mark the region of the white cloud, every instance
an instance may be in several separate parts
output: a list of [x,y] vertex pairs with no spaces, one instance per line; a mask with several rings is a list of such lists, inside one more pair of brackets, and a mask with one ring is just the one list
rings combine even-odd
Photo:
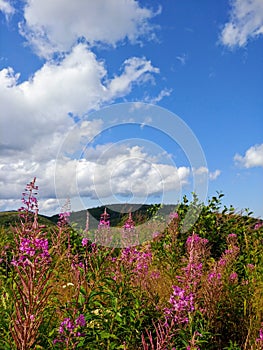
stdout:
[[[151,37],[153,28],[149,21],[156,15],[152,10],[141,7],[136,0],[104,0],[92,1],[80,0],[77,7],[71,0],[46,1],[32,0],[25,2],[24,21],[20,23],[20,30],[39,55],[47,59],[41,68],[32,74],[28,80],[19,82],[20,75],[9,66],[0,71],[0,103],[1,107],[0,136],[1,160],[0,159],[1,209],[7,209],[16,204],[25,185],[32,177],[36,176],[40,191],[42,210],[50,211],[56,208],[56,189],[61,197],[78,195],[96,197],[96,189],[101,196],[108,196],[108,190],[105,186],[105,177],[111,179],[112,192],[125,194],[129,185],[131,191],[137,195],[160,193],[165,183],[165,190],[186,185],[189,169],[182,167],[177,169],[170,165],[162,164],[139,148],[133,147],[115,149],[115,153],[107,157],[105,164],[100,164],[96,156],[97,149],[91,152],[89,159],[76,160],[80,154],[80,146],[87,144],[103,129],[103,120],[85,120],[88,113],[129,94],[136,84],[152,83],[159,71],[147,58],[130,57],[125,60],[119,73],[109,77],[105,62],[98,59],[90,48],[100,42],[115,47],[119,42],[127,39],[134,43],[142,37]],[[9,3],[0,0],[0,10],[12,15],[13,9]],[[55,159],[63,144],[64,158]],[[170,93],[163,89],[158,98],[160,99]],[[94,173],[97,177],[95,186],[91,179]],[[50,59],[55,52],[59,53],[56,60]],[[73,118],[77,118],[81,121],[76,125]],[[79,188],[73,179],[79,179]],[[56,182],[52,182],[56,173]]]
[[151,62],[143,58],[132,57],[124,61],[123,67],[124,73],[120,76],[115,76],[113,80],[108,85],[110,91],[112,95],[117,96],[124,96],[122,95],[127,94],[131,91],[132,85],[131,87],[131,82],[136,81],[136,83],[142,82],[144,83],[148,80],[142,78],[146,76],[149,77],[149,73],[159,73],[159,69],[152,66]]
[[52,143],[55,147],[74,124],[73,120],[69,118],[68,113],[81,116],[93,109],[97,109],[104,104],[111,102],[118,97],[125,96],[131,91],[133,84],[139,82],[144,74],[157,73],[158,69],[154,68],[149,61],[143,58],[131,58],[124,62],[122,73],[112,79],[108,79],[106,70],[102,62],[98,61],[95,55],[83,44],[79,44],[62,60],[58,63],[52,62],[45,63],[29,80],[18,85],[17,80],[19,75],[14,73],[10,67],[0,71],[0,100],[2,117],[1,122],[1,128],[6,131],[1,135],[1,146],[11,151],[32,147],[32,140],[34,144],[41,143],[41,138],[48,139],[49,148],[53,150]]
[[21,200],[19,199],[7,199],[1,200],[0,198],[0,209],[1,211],[16,210],[22,206]]
[[[77,146],[86,144],[103,129],[103,124],[102,120],[83,120],[84,116],[92,110],[97,109],[105,104],[113,102],[117,97],[126,96],[131,90],[134,84],[141,83],[142,75],[158,73],[158,69],[154,68],[151,63],[144,58],[131,58],[125,61],[121,73],[110,79],[104,64],[83,44],[77,44],[71,52],[58,62],[48,61],[28,80],[21,83],[18,82],[19,75],[14,72],[12,68],[6,68],[0,71],[0,103],[1,107],[0,136],[1,159],[0,164],[1,171],[0,182],[7,185],[2,186],[1,198],[18,198],[24,186],[33,176],[37,177],[41,190],[41,197],[55,197],[53,181],[56,159],[60,146],[64,143],[64,150],[72,153],[79,150]],[[80,117],[81,121],[76,125],[69,114]]]
[[213,171],[215,172],[210,172],[209,175],[209,179],[212,181],[217,179],[218,177],[219,175],[220,177],[221,171],[217,169],[218,170]]
[[7,18],[11,15],[15,13],[15,9],[13,7],[9,2],[4,0],[0,0],[0,11],[4,13]]
[[58,213],[60,210],[61,209],[59,203],[57,199],[55,199],[49,198],[51,199],[43,200],[41,199],[38,201],[39,207],[40,208],[42,212],[47,213]]
[[[179,191],[188,183],[188,179],[190,172],[189,168],[185,167],[176,168],[173,164],[165,164],[157,161],[158,157],[149,155],[140,146],[133,146],[108,144],[92,149],[87,150],[86,157],[76,164],[77,183],[83,192],[80,194],[96,198],[96,197],[103,198],[113,195],[128,195],[132,194],[137,197],[144,197],[156,195],[160,195],[164,192],[176,190]],[[73,168],[72,163],[70,168]]]
[[118,42],[127,38],[132,42],[136,42],[141,36],[150,37],[153,35],[153,26],[149,23],[150,19],[160,12],[160,8],[155,14],[151,9],[140,6],[139,2],[132,0],[98,0],[94,1],[78,0],[77,4],[71,0],[61,0],[57,1],[49,0],[27,0],[24,11],[25,22],[20,23],[20,31],[34,47],[37,53],[41,56],[47,57],[54,52],[61,52],[70,50],[71,46],[80,39],[85,39],[91,45],[98,43],[103,43],[115,46]]
[[236,164],[246,168],[259,167],[263,167],[263,144],[259,144],[261,145],[256,145],[249,148],[246,152],[244,156],[237,154],[234,157]]
[[231,0],[231,6],[230,21],[226,23],[221,33],[220,40],[222,44],[227,46],[231,48],[237,46],[241,47],[246,45],[249,39],[257,38],[259,36],[263,34],[263,0]]
[[217,169],[213,172],[210,172],[208,168],[203,166],[196,169],[193,169],[193,173],[196,178],[197,181],[203,181],[208,177],[210,181],[216,180],[221,173],[221,171]]
[[159,102],[165,97],[167,97],[171,95],[172,91],[172,89],[163,88],[165,89],[161,90],[159,94],[155,97],[149,97],[145,98],[145,102],[148,103],[155,104]]

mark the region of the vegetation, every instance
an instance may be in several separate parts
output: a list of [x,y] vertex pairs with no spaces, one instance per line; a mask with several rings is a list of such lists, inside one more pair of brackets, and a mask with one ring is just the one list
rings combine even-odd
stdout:
[[[139,232],[131,217],[122,217],[123,229],[110,228],[108,215],[102,218],[96,230],[81,229],[68,225],[69,212],[59,214],[57,226],[41,222],[38,213],[35,178],[26,188],[23,198],[23,206],[16,215],[19,220],[9,227],[2,226],[0,240],[0,333],[0,349],[22,349],[91,349],[164,350],[199,349],[258,350],[263,348],[263,256],[262,252],[263,234],[263,222],[252,217],[250,213],[237,214],[232,208],[221,207],[222,194],[213,197],[206,206],[201,207],[195,195],[191,203],[186,199],[167,217],[151,207],[147,213],[152,219],[147,227],[153,239],[143,240],[144,233]],[[198,219],[188,232],[183,229],[184,219],[191,207],[192,215],[200,211]]]

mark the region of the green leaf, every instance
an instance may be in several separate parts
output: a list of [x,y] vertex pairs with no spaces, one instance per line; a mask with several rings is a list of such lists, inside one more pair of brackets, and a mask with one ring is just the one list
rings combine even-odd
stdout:
[[102,339],[110,339],[108,338],[117,339],[119,338],[115,335],[107,332],[106,331],[102,331],[100,334]]

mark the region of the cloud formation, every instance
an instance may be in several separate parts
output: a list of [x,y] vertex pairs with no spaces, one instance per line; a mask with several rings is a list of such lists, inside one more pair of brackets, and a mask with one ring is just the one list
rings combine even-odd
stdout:
[[137,41],[142,37],[150,37],[154,35],[153,27],[150,23],[151,18],[160,12],[160,8],[155,14],[151,9],[140,6],[139,2],[132,0],[99,0],[93,1],[79,0],[76,7],[76,3],[69,0],[58,1],[48,0],[27,0],[24,10],[24,21],[20,23],[20,33],[27,38],[28,42],[33,46],[37,54],[44,57],[48,57],[55,52],[62,52],[69,51],[73,45],[80,40],[84,40],[91,46],[101,43],[114,46],[119,42],[127,39],[133,43]]
[[230,19],[228,23],[226,23],[221,33],[220,40],[222,44],[227,46],[230,48],[241,47],[246,45],[250,39],[254,39],[263,34],[263,0],[231,0],[231,6]]
[[49,139],[49,147],[53,143],[57,143],[56,139],[65,134],[74,123],[70,115],[76,115],[80,117],[92,110],[97,109],[105,103],[111,102],[118,97],[126,96],[131,90],[133,84],[137,83],[144,74],[158,73],[158,69],[154,68],[149,61],[143,58],[131,58],[125,61],[121,74],[112,79],[108,79],[106,70],[102,62],[98,61],[93,53],[83,44],[79,44],[60,62],[48,62],[28,80],[22,83],[18,83],[19,74],[15,74],[12,68],[6,68],[0,71],[0,99],[2,116],[1,121],[2,130],[9,130],[1,135],[1,146],[10,151],[20,149],[31,148],[32,143],[40,142],[43,137]]
[[259,167],[263,167],[263,144],[259,144],[261,145],[255,145],[249,148],[246,152],[244,156],[237,154],[234,157],[236,164],[246,168]]
[[[0,71],[0,101],[1,107],[0,136],[1,160],[0,164],[1,172],[1,182],[6,184],[1,192],[1,198],[7,199],[11,197],[16,198],[23,189],[25,183],[29,181],[33,173],[37,178],[43,195],[54,198],[55,192],[52,183],[55,169],[57,153],[66,136],[70,134],[72,138],[66,139],[69,152],[78,151],[73,148],[79,138],[79,144],[85,144],[100,132],[102,125],[100,120],[89,121],[82,118],[91,111],[99,108],[105,104],[111,103],[117,98],[127,96],[135,84],[146,84],[148,79],[143,79],[143,75],[150,75],[158,73],[158,69],[152,66],[151,62],[143,58],[131,57],[124,62],[118,75],[110,78],[103,62],[99,61],[94,53],[90,51],[86,44],[80,43],[73,48],[71,52],[67,54],[60,61],[48,61],[26,81],[19,83],[19,73],[15,73],[10,66]],[[81,119],[76,127],[74,117]]]
[[[104,198],[114,195],[131,196],[142,198],[156,195],[161,196],[164,192],[177,190],[180,191],[188,182],[190,171],[188,167],[181,167],[177,168],[174,164],[166,164],[159,160],[157,155],[152,156],[144,151],[143,147],[137,146],[130,146],[125,143],[121,145],[117,144],[106,144],[93,148],[88,149],[84,158],[79,161],[76,165],[76,170],[77,182],[80,189],[80,195],[85,195],[94,198]],[[162,155],[159,159],[164,158]]]
[[[2,156],[0,162],[0,181],[2,185],[0,205],[2,210],[17,207],[17,201],[26,183],[36,176],[40,190],[41,204],[44,211],[54,210],[57,206],[56,196],[63,198],[77,196],[91,198],[105,198],[118,195],[128,197],[132,195],[142,199],[148,196],[158,196],[170,191],[180,192],[182,188],[189,185],[191,172],[190,167],[184,166],[177,167],[173,164],[164,162],[161,155],[153,155],[138,146],[108,144],[85,150],[85,156],[81,156],[81,146],[88,144],[93,138],[103,130],[103,120],[87,119],[89,113],[115,101],[120,98],[126,98],[136,85],[152,83],[159,71],[146,57],[126,57],[118,72],[110,76],[106,62],[100,60],[92,50],[93,45],[102,44],[116,46],[120,41],[127,40],[136,42],[146,35],[151,38],[154,32],[150,21],[156,14],[150,9],[141,7],[138,1],[130,0],[106,0],[90,1],[80,0],[77,7],[71,0],[52,1],[32,0],[25,2],[24,19],[20,23],[20,32],[28,41],[38,55],[44,58],[44,63],[30,78],[20,82],[20,75],[11,66],[0,70],[0,101],[1,109],[0,132],[0,146]],[[1,11],[9,15],[13,13],[13,9],[7,1],[0,0]],[[156,98],[151,99],[152,104],[158,102],[164,97],[170,95],[171,90],[163,89]],[[62,157],[56,158],[63,143],[64,152]],[[201,171],[207,176],[210,172],[206,168]]]

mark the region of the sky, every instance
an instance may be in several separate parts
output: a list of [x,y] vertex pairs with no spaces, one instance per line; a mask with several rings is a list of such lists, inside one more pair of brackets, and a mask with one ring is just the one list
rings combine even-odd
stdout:
[[39,187],[39,213],[50,215],[58,212],[66,199],[70,197],[72,211],[113,203],[179,203],[185,194],[189,199],[194,191],[204,203],[219,192],[224,194],[223,205],[235,207],[238,212],[248,209],[257,217],[263,217],[263,39],[263,0],[158,0],[151,1],[119,0],[55,0],[0,0],[0,184],[0,211],[13,210],[21,207],[21,194],[26,184],[36,176]]

